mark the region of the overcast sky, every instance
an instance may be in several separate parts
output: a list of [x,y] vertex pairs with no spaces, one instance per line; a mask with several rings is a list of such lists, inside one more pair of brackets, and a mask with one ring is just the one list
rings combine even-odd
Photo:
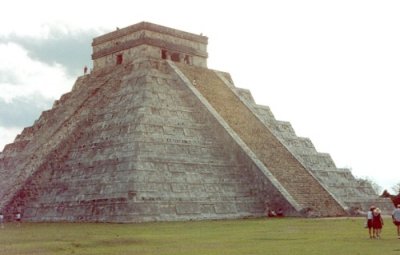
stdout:
[[390,189],[400,181],[399,150],[400,140],[399,101],[400,67],[400,1],[339,0],[331,1],[311,0],[273,1],[217,1],[213,0],[191,1],[165,0],[127,1],[116,0],[110,1],[27,1],[14,0],[2,3],[2,13],[0,17],[0,150],[27,126],[31,126],[43,110],[50,109],[54,101],[71,89],[78,75],[82,75],[83,65],[91,66],[91,42],[93,37],[143,21],[159,24],[209,37],[209,68],[229,72],[232,76],[236,86],[250,89],[257,103],[269,106],[277,119],[291,122],[298,136],[309,137],[320,152],[329,153],[338,167],[349,167],[356,177],[368,177],[385,189]]

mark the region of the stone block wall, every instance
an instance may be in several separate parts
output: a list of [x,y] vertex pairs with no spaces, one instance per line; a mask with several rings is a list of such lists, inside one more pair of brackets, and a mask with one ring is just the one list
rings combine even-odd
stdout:
[[[144,221],[233,218],[264,215],[267,200],[269,208],[283,207],[288,214],[296,212],[275,187],[259,174],[254,165],[211,116],[165,63],[155,60],[140,60],[129,66],[110,71],[109,75],[94,73],[79,80],[70,95],[63,96],[51,111],[43,115],[34,126],[41,125],[41,130],[54,125],[59,131],[47,138],[50,143],[61,134],[66,138],[58,141],[58,147],[49,149],[41,164],[30,172],[29,176],[24,178],[11,200],[4,208],[9,216],[16,210],[22,211],[24,220],[33,221],[84,221],[139,222]],[[65,125],[71,122],[75,123],[74,129],[67,132]],[[42,137],[32,133],[33,141]]]
[[186,61],[193,65],[207,67],[207,48],[208,38],[201,35],[197,35],[161,26],[146,22],[142,22],[125,28],[119,29],[110,33],[94,38],[92,45],[93,49],[92,59],[95,70],[108,66],[112,66],[117,64],[117,56],[120,55],[123,62],[128,63],[142,57],[147,57],[161,59],[163,54],[166,54],[165,58],[171,58],[176,61]]
[[[24,141],[26,144],[23,149],[16,154],[6,148],[2,154],[0,160],[1,189],[0,194],[1,207],[6,213],[13,214],[14,211],[21,210],[21,204],[17,201],[29,194],[34,193],[32,190],[28,192],[21,192],[28,183],[30,183],[36,174],[43,172],[43,166],[53,159],[59,156],[61,152],[67,147],[66,144],[76,143],[76,139],[81,133],[80,129],[82,125],[86,126],[90,119],[84,112],[84,108],[87,103],[88,98],[95,97],[103,84],[104,79],[110,79],[107,74],[105,69],[100,75],[90,78],[88,76],[78,79],[77,84],[84,81],[81,79],[87,79],[87,86],[83,86],[79,91],[72,91],[70,97],[64,95],[59,102],[55,103],[53,109],[44,112],[31,128],[27,128],[17,138],[15,142],[18,143]],[[62,101],[68,98],[70,100]]]

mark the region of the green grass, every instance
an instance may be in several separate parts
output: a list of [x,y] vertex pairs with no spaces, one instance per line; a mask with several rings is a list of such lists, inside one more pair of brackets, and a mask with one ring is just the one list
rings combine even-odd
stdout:
[[0,230],[0,254],[14,255],[19,254],[39,254],[43,255],[64,254],[139,254],[143,255],[150,254],[162,255],[167,254],[188,255],[201,254],[230,255],[241,254],[288,254],[292,255],[301,254],[345,255],[368,254],[395,254],[400,255],[400,240],[396,238],[394,225],[387,219],[383,231],[381,240],[369,240],[367,230],[362,227],[363,223],[363,218],[341,219],[309,219],[286,218],[282,219],[261,219],[185,222],[142,223],[138,224],[112,224],[62,223],[23,223],[21,227],[7,223],[5,228]]

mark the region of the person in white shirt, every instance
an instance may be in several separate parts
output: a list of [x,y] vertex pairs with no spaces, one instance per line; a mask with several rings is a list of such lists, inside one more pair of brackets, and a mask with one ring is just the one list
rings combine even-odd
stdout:
[[0,212],[0,228],[4,228],[4,216],[2,212]]
[[398,203],[397,208],[394,209],[392,215],[393,223],[396,225],[397,229],[397,233],[399,240],[400,238],[400,203],[399,205]]
[[375,237],[375,232],[373,230],[373,211],[375,210],[375,206],[371,206],[369,211],[367,213],[367,226],[369,233],[370,239],[376,238]]
[[15,216],[15,219],[17,223],[18,228],[21,224],[21,213],[17,212]]

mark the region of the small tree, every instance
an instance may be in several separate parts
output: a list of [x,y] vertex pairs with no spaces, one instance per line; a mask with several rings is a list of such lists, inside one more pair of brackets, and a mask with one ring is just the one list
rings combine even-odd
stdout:
[[400,185],[398,184],[396,185],[392,188],[392,189],[397,192],[399,193],[396,195],[392,195],[386,190],[385,189],[383,193],[382,193],[381,197],[386,197],[391,199],[395,207],[400,204],[400,189],[399,191]]
[[393,196],[385,189],[381,195],[381,197],[387,198],[391,198]]
[[394,194],[400,195],[400,182],[398,183],[392,187],[392,189],[394,192]]
[[370,185],[377,195],[381,193],[382,191],[382,187],[379,185],[374,181],[370,178],[368,177],[364,177],[362,178],[358,178],[358,180],[360,183],[364,183],[365,184]]

